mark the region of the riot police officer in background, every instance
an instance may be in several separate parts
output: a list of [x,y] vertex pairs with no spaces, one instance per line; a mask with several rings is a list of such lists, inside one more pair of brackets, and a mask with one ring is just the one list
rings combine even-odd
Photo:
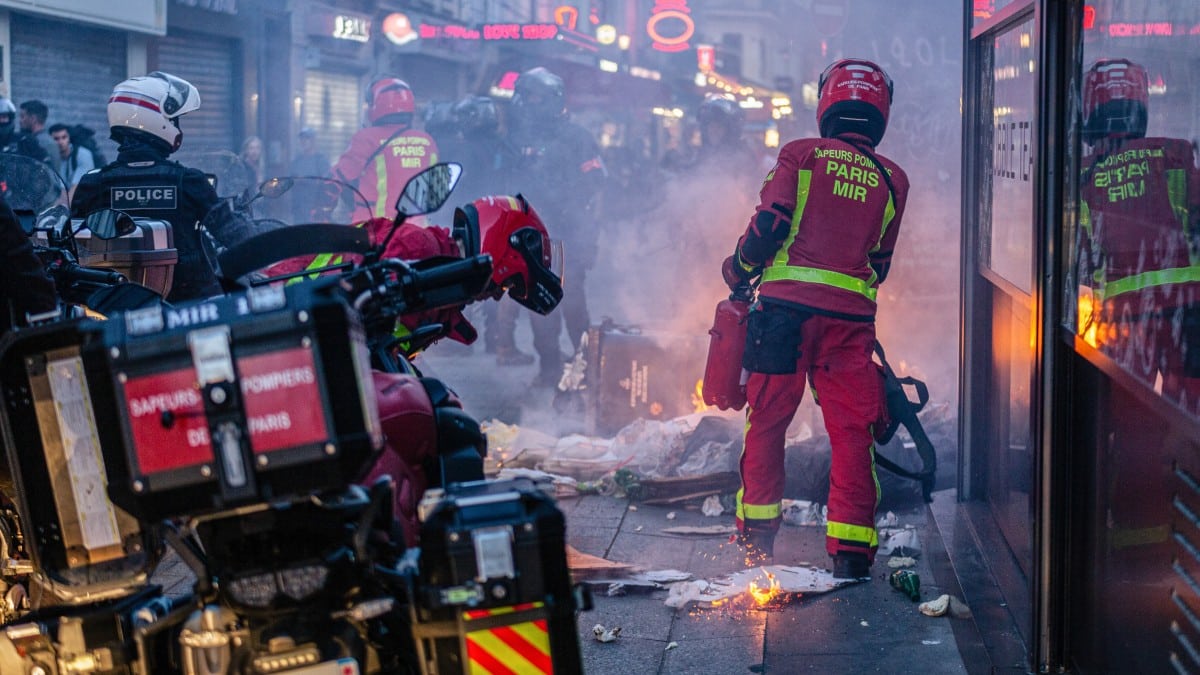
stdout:
[[[166,158],[180,148],[183,135],[178,122],[183,115],[200,107],[199,93],[192,84],[175,76],[157,71],[145,76],[132,78],[119,83],[112,92],[107,109],[112,139],[119,144],[117,160],[104,167],[91,171],[82,177],[72,200],[72,215],[78,218],[105,207],[120,210],[135,216],[170,221],[179,257],[168,301],[174,302],[211,296],[221,292],[213,267],[203,247],[199,224],[220,199],[202,171],[185,167]],[[244,227],[231,217],[217,224],[211,233],[222,245],[231,246],[246,234]]]
[[697,151],[694,163],[694,168],[716,169],[739,178],[751,173],[756,181],[760,172],[755,154],[742,140],[744,117],[741,109],[732,97],[709,94],[698,108],[696,116],[700,128],[701,144]]
[[[507,148],[502,158],[502,172],[512,183],[504,191],[524,194],[539,211],[552,237],[563,240],[565,253],[564,270],[564,297],[558,312],[545,316],[530,315],[539,365],[536,385],[555,385],[561,376],[563,356],[559,342],[564,319],[571,344],[576,346],[590,325],[584,288],[586,272],[594,263],[597,251],[599,226],[594,217],[598,195],[602,192],[607,175],[598,146],[589,131],[569,120],[565,106],[565,87],[562,79],[541,66],[521,73],[516,82],[510,111]],[[496,349],[499,360],[508,349],[514,349],[513,334],[516,316],[506,315],[505,304],[498,306]]]

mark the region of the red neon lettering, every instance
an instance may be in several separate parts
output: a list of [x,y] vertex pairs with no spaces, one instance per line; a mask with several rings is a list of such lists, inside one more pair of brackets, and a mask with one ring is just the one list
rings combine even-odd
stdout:
[[[678,52],[688,48],[688,42],[695,32],[695,24],[690,15],[690,10],[687,5],[687,0],[656,0],[652,14],[646,25],[646,32],[652,40],[654,49],[666,52]],[[672,24],[678,21],[678,25]]]
[[520,39],[520,27],[516,24],[492,24],[483,26],[483,38],[487,40]]
[[1091,30],[1095,27],[1096,12],[1096,8],[1091,5],[1085,5],[1083,11],[1083,30]]
[[521,27],[521,34],[523,39],[530,40],[543,40],[553,38],[557,33],[557,26],[552,24],[530,24]]

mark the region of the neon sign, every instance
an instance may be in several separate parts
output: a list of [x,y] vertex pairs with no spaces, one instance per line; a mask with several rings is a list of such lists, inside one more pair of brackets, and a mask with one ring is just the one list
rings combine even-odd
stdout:
[[566,5],[558,6],[554,11],[554,15],[555,23],[569,30],[575,30],[578,17],[578,9],[572,6]]
[[688,42],[695,33],[695,24],[692,18],[686,0],[656,0],[645,30],[653,42],[653,49],[665,52],[679,52],[689,48]]
[[331,37],[365,43],[369,40],[369,32],[370,20],[363,17],[350,15],[335,15]]
[[523,24],[511,23],[485,24],[478,28],[471,28],[455,25],[436,25],[427,23],[420,26],[418,35],[423,39],[448,39],[474,41],[516,41],[520,40],[533,41],[554,39],[558,34],[558,26],[554,24]]

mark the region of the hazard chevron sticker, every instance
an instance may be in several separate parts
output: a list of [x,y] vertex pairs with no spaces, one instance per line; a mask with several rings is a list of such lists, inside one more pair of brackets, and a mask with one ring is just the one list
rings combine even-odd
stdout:
[[[548,627],[545,618],[468,632],[465,636],[470,675],[540,675],[553,673]],[[542,602],[485,610],[472,610],[464,613],[463,618],[468,627],[471,621],[539,608]]]

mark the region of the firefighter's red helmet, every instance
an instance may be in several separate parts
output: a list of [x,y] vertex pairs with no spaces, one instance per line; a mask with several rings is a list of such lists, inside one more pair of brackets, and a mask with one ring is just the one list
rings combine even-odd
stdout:
[[842,59],[830,64],[822,74],[819,81],[817,115],[820,133],[824,137],[832,137],[847,132],[867,137],[874,146],[880,142],[886,129],[893,95],[893,83],[881,67],[870,61],[859,59]]
[[1085,75],[1083,89],[1084,141],[1091,144],[1103,138],[1139,138],[1145,136],[1147,128],[1147,112],[1149,89],[1147,72],[1143,67],[1126,59],[1102,59],[1094,63]]
[[551,241],[544,225],[530,204],[519,194],[515,196],[493,196],[481,198],[455,211],[454,236],[462,243],[465,255],[490,254],[493,260],[493,270],[488,292],[497,294],[506,290],[514,300],[540,314],[549,314],[562,300],[561,277],[556,273]]
[[397,78],[380,78],[371,83],[366,92],[367,114],[368,119],[371,124],[377,124],[382,118],[394,115],[408,115],[407,121],[411,122],[411,117],[415,110],[415,103],[413,94],[408,84]]

